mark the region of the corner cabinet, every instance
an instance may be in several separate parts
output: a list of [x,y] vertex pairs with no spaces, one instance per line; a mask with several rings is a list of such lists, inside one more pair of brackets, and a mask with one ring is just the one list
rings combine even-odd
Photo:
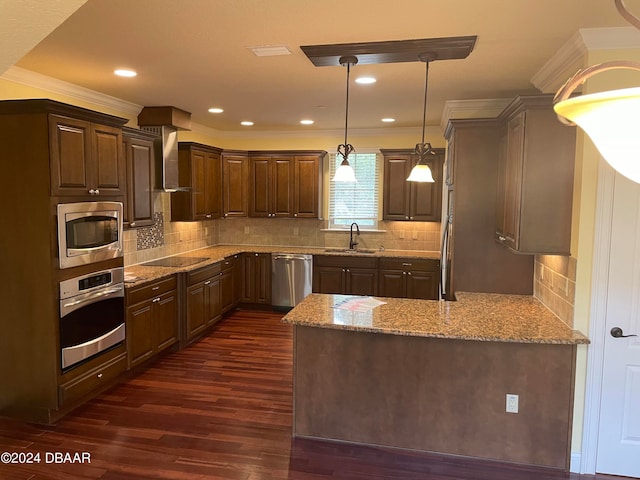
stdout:
[[318,218],[320,209],[319,203],[322,177],[320,171],[321,160],[327,152],[321,151],[303,151],[299,152],[289,151],[257,151],[249,153],[249,217],[269,217]]
[[222,150],[217,148],[190,142],[180,142],[178,146],[179,178],[179,185],[187,188],[182,191],[172,192],[171,197],[171,219],[177,221],[197,221],[218,218],[222,216],[222,171],[221,154]]
[[413,167],[417,162],[417,156],[409,149],[394,150],[382,149],[381,151],[384,157],[383,213],[383,220],[416,221],[440,221],[442,200],[442,169],[444,158],[444,149],[434,149],[435,154],[428,163],[436,183],[424,183],[408,182],[407,179]]
[[122,126],[105,125],[80,118],[73,118],[56,114],[49,114],[50,163],[51,177],[51,196],[125,196],[125,166],[122,148]]
[[570,248],[575,154],[576,128],[560,124],[552,107],[552,95],[518,97],[499,115],[504,125],[500,137],[498,165],[498,192],[496,202],[496,217],[495,240],[518,253],[533,254],[570,254]]
[[124,226],[133,228],[152,225],[154,221],[154,206],[153,187],[155,166],[154,147],[154,141],[155,135],[141,130],[124,127],[123,132],[123,139],[125,154],[127,186],[127,193],[124,204]]

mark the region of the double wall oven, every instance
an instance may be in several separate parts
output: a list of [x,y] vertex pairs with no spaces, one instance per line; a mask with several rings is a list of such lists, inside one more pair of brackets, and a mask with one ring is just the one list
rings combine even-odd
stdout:
[[59,266],[61,270],[90,264],[96,268],[87,273],[59,282],[59,323],[61,358],[61,367],[64,372],[124,342],[125,337],[124,268],[120,266],[105,268],[105,261],[123,256],[122,239],[122,203],[105,201],[58,204],[57,212]]

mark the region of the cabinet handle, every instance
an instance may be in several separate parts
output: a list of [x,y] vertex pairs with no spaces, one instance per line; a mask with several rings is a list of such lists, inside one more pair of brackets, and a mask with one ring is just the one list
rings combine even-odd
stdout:
[[155,297],[157,298],[154,298],[152,302],[154,302],[155,303],[160,302],[160,297]]
[[156,291],[160,289],[160,286],[155,286],[151,288],[153,289],[151,290]]
[[500,241],[504,241],[507,239],[503,236],[499,236],[498,238]]
[[402,263],[402,266],[412,266],[412,263]]
[[411,276],[413,274],[411,272],[407,272],[407,275]]
[[135,222],[131,222],[130,225],[130,227],[135,227],[136,223]]
[[404,271],[402,273],[403,275],[407,275],[405,274],[408,272]]
[[404,218],[408,220],[409,218],[409,216],[404,216],[406,217]]
[[223,262],[226,264],[224,265],[228,265],[231,263],[228,261]]
[[206,214],[205,216],[206,218],[210,218],[213,216],[210,214]]
[[95,195],[96,194],[96,190],[95,189],[91,189],[87,192],[91,195]]
[[299,215],[296,213],[295,212],[294,217],[297,217]]
[[97,373],[97,378],[100,379],[104,376],[102,375],[104,374],[100,373],[98,375]]
[[415,218],[412,216],[411,215],[410,220],[413,220]]
[[220,272],[219,275],[222,276],[223,274],[223,272]]
[[257,253],[253,254],[257,257],[260,255]]
[[209,280],[207,281],[206,282],[205,280],[204,285],[208,285],[212,282]]

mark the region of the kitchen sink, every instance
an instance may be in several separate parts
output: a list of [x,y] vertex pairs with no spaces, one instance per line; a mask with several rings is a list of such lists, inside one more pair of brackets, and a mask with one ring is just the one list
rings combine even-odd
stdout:
[[325,248],[324,252],[329,253],[345,253],[357,255],[360,254],[373,254],[377,251],[373,249],[355,249],[335,248]]

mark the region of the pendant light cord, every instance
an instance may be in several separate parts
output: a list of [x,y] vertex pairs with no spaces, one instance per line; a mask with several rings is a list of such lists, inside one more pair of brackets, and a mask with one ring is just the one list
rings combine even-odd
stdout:
[[425,81],[424,100],[423,117],[422,138],[421,143],[424,144],[425,142],[426,118],[427,108],[427,99],[428,85],[429,61],[425,61]]
[[346,98],[345,121],[345,132],[344,145],[347,145],[347,133],[348,123],[349,101],[349,97],[350,75],[350,68],[351,64],[349,61],[347,64],[346,62],[347,70],[347,77],[346,94]]

